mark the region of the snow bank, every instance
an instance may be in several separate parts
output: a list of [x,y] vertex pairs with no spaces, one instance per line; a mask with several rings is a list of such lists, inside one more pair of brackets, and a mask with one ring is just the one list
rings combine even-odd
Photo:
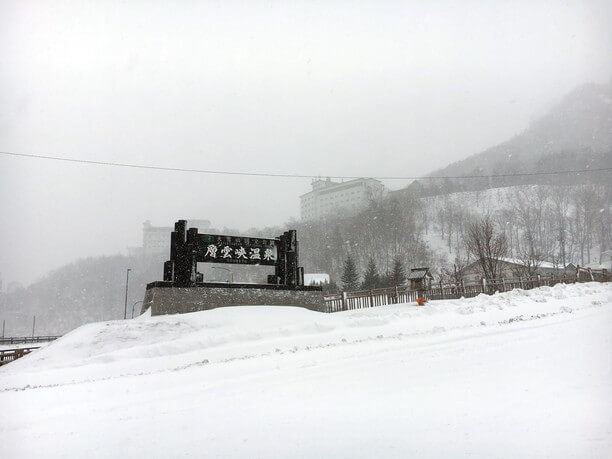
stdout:
[[0,370],[0,388],[13,387],[26,376],[42,384],[48,384],[113,377],[129,374],[169,370],[181,367],[282,352],[287,352],[346,343],[411,336],[436,335],[451,330],[501,326],[505,324],[553,316],[612,302],[612,288],[609,284],[585,283],[541,288],[530,290],[516,290],[491,296],[483,295],[469,299],[434,301],[421,308],[413,304],[392,305],[332,314],[324,314],[296,307],[256,306],[222,308],[188,314],[152,317],[142,316],[133,320],[104,322],[85,325],[69,333],[60,339]]
[[31,355],[0,369],[0,458],[125,458],[212,457],[253,458],[320,457],[383,458],[429,457],[433,458],[610,457],[612,422],[610,415],[612,375],[609,353],[612,343],[612,287],[592,283],[505,293],[462,300],[434,302],[425,307],[396,305],[328,315],[297,308],[267,307],[226,308],[189,314],[86,325]]

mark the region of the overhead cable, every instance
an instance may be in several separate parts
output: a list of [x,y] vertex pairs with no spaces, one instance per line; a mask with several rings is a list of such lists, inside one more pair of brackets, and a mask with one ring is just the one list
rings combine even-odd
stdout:
[[103,161],[30,154],[0,151],[0,155],[50,160],[83,164],[130,168],[161,171],[182,172],[223,175],[262,177],[293,178],[312,178],[316,179],[322,177],[338,179],[357,179],[366,177],[380,180],[439,179],[467,179],[539,176],[588,173],[611,171],[612,167],[608,168],[602,168],[558,171],[523,173],[494,174],[480,175],[445,176],[374,176],[364,175],[360,176],[317,174],[296,174],[265,172],[250,172],[215,170],[185,168],[158,166],[140,164]]

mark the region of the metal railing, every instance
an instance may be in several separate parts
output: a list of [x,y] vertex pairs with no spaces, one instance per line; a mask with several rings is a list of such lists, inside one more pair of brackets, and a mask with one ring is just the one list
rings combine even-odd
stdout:
[[10,337],[0,338],[0,345],[7,344],[19,344],[36,343],[40,343],[52,341],[61,337],[59,336],[37,336],[33,337]]

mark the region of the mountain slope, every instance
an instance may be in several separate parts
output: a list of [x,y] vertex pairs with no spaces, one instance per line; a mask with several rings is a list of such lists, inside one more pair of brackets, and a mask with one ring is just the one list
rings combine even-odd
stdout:
[[[503,143],[431,173],[432,176],[454,176],[542,172],[564,170],[590,169],[612,167],[612,83],[604,85],[587,84],[578,88],[568,95],[543,117],[534,122],[522,133]],[[551,177],[518,177],[495,179],[492,183],[488,180],[455,181],[452,191],[459,189],[472,189],[533,183],[559,183],[559,176]],[[609,178],[609,173],[590,173],[587,178],[604,184]],[[583,183],[585,174],[581,176],[565,175],[560,179],[564,182],[576,184]],[[439,187],[444,184],[440,182],[435,185]]]

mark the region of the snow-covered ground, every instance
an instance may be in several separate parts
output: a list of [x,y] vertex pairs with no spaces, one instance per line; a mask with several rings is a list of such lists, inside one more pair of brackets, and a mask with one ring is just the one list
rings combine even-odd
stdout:
[[506,293],[461,300],[433,302],[424,307],[396,305],[328,315],[290,307],[235,307],[175,316],[143,318],[86,325],[35,352],[0,369],[0,458],[230,457],[435,457],[609,457],[612,450],[612,358],[612,285],[591,283]]

